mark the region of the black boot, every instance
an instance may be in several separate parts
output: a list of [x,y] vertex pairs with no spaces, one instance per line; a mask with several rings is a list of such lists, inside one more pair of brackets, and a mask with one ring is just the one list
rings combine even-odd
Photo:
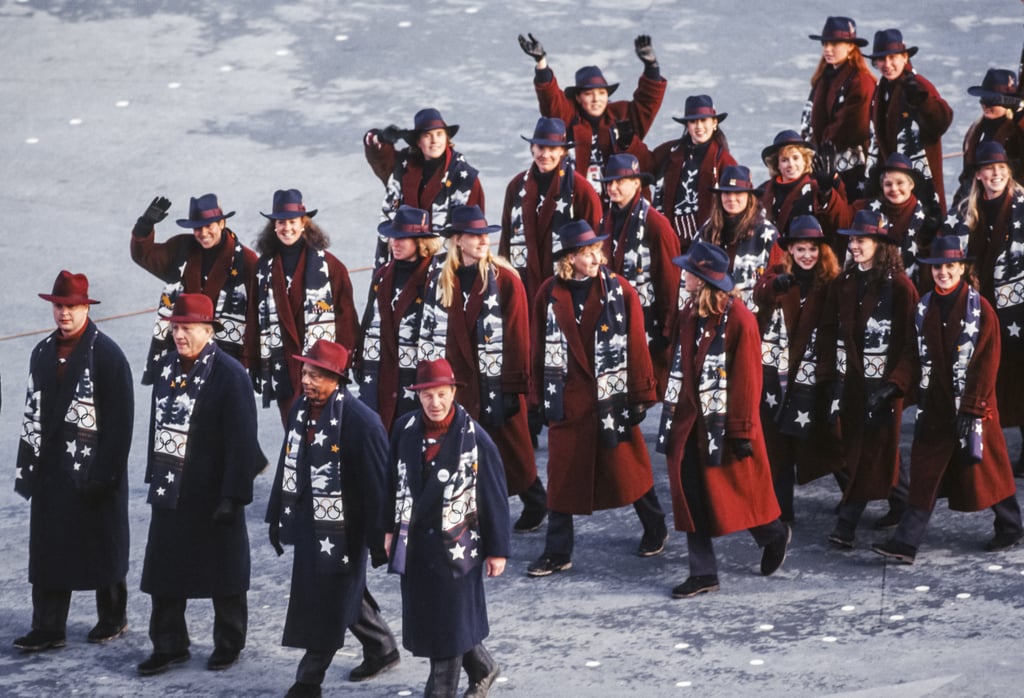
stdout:
[[449,658],[430,658],[430,672],[424,693],[424,698],[456,698],[461,671],[461,663],[462,657],[451,657]]
[[513,526],[513,530],[518,533],[532,532],[540,528],[546,515],[546,491],[543,484],[538,476],[525,492],[521,493],[519,497],[523,504],[522,513]]

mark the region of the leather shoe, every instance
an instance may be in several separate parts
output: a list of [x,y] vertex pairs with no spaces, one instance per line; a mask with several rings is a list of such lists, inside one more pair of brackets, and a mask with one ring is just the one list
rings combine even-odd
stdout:
[[240,652],[236,650],[232,650],[216,647],[208,658],[206,666],[210,670],[222,670],[228,668],[238,660]]
[[792,530],[788,525],[784,524],[786,530],[784,535],[777,541],[767,544],[763,550],[760,566],[760,571],[762,576],[770,576],[780,568],[786,559],[788,547],[792,536]]
[[873,526],[874,530],[891,530],[899,525],[902,515],[902,511],[899,509],[891,506],[887,513],[874,522]]
[[284,698],[320,698],[322,691],[320,684],[311,684],[299,682],[295,682],[289,689]]
[[661,554],[664,550],[668,535],[667,529],[663,523],[656,532],[650,534],[645,532],[641,540],[637,550],[637,555],[641,557],[649,557]]
[[180,652],[174,653],[153,652],[149,658],[138,665],[137,668],[138,673],[143,676],[148,676],[160,674],[164,672],[173,665],[180,664],[188,661],[191,657],[189,650],[185,649]]
[[87,636],[88,643],[104,643],[110,641],[119,637],[127,631],[128,627],[126,622],[119,624],[113,624],[102,621],[100,621],[90,630]]
[[14,640],[13,646],[25,652],[35,652],[64,647],[66,643],[65,636],[35,629],[32,629],[25,635]]
[[472,683],[464,694],[463,698],[487,698],[491,686],[500,674],[500,667],[495,663],[491,672],[477,682]]
[[362,663],[351,670],[349,676],[349,680],[353,682],[359,682],[368,680],[396,666],[400,663],[400,651],[396,649],[384,655],[377,657],[365,657]]
[[1019,544],[1024,537],[1024,533],[1019,531],[1013,532],[1004,531],[995,534],[995,536],[985,543],[984,550],[991,552],[995,552],[1007,550],[1012,548]]
[[828,536],[828,541],[839,548],[850,549],[854,548],[855,533],[855,529],[854,525],[840,519],[833,530]]
[[545,518],[547,513],[545,507],[524,507],[520,516],[513,525],[514,532],[521,533],[533,532],[539,529]]
[[528,567],[527,575],[533,577],[541,577],[550,575],[555,572],[559,572],[567,570],[572,567],[571,559],[566,555],[562,555],[546,553]]
[[916,548],[908,544],[891,539],[871,546],[873,551],[882,556],[903,564],[913,564],[916,556]]
[[720,588],[717,575],[702,575],[698,576],[691,576],[683,583],[673,588],[672,593],[672,597],[677,599],[694,597],[700,594],[718,591]]

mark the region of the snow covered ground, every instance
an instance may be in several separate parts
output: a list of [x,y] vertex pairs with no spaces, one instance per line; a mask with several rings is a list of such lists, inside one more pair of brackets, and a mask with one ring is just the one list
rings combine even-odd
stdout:
[[[15,336],[51,327],[49,308],[39,298],[62,267],[90,275],[96,318],[129,315],[100,326],[123,346],[140,377],[152,314],[161,284],[129,261],[128,242],[132,223],[157,193],[174,201],[170,218],[158,227],[158,240],[178,232],[172,220],[187,213],[188,197],[214,190],[225,208],[239,212],[228,224],[248,243],[256,237],[275,188],[299,188],[332,238],[332,250],[352,269],[358,307],[363,303],[382,188],[362,159],[361,134],[371,126],[410,125],[414,111],[432,105],[461,128],[456,145],[481,172],[491,218],[497,221],[506,181],[530,162],[520,134],[530,134],[537,115],[530,60],[520,52],[515,34],[531,30],[544,43],[563,86],[579,65],[596,63],[629,94],[641,69],[631,44],[636,33],[651,33],[670,91],[648,142],[654,145],[679,135],[678,116],[687,94],[709,93],[729,118],[723,125],[737,159],[764,177],[758,154],[779,129],[796,127],[819,49],[806,35],[819,33],[827,14],[855,13],[861,37],[894,26],[920,51],[913,62],[952,105],[957,116],[943,144],[954,153],[979,106],[966,92],[992,66],[1016,69],[1023,34],[1021,4],[1002,0],[982,6],[950,1],[926,2],[683,3],[654,0],[524,0],[511,6],[474,0],[412,0],[402,3],[240,0],[199,1],[1,0],[0,207],[10,218],[0,242],[0,370],[4,379],[0,443],[12,479],[29,351],[42,335]],[[990,514],[949,514],[941,503],[915,566],[893,568],[866,549],[878,535],[865,529],[851,554],[827,548],[835,492],[824,481],[798,491],[798,523],[786,568],[768,580],[756,575],[757,549],[743,533],[719,542],[722,592],[693,600],[670,601],[668,591],[686,576],[684,539],[673,534],[666,555],[643,561],[632,554],[641,533],[629,508],[579,520],[574,570],[550,579],[527,579],[524,568],[543,548],[542,533],[517,537],[507,574],[488,583],[492,633],[488,645],[504,668],[495,695],[651,696],[674,695],[1004,695],[1018,684],[1024,548],[998,555],[979,552],[990,531]],[[149,513],[142,481],[149,393],[140,386],[131,470],[133,539],[128,636],[105,647],[84,644],[94,618],[90,593],[74,595],[67,649],[23,656],[8,644],[30,626],[30,591],[26,580],[28,505],[8,487],[0,488],[0,532],[7,550],[0,574],[0,693],[19,695],[281,695],[291,683],[300,652],[280,647],[291,561],[272,554],[261,523],[271,477],[261,476],[249,515],[253,554],[249,644],[237,666],[216,675],[202,668],[212,644],[210,604],[201,600],[190,605],[194,660],[158,678],[140,679],[133,667],[147,655],[148,598],[137,590]],[[406,655],[400,668],[366,685],[343,680],[358,659],[358,645],[341,650],[324,686],[328,694],[405,695],[421,693],[428,663]],[[395,631],[401,630],[397,579],[375,570],[369,581]],[[261,439],[265,452],[277,454],[282,433],[275,410],[261,413]],[[658,492],[668,506],[664,458],[654,456]],[[948,159],[945,180],[955,181],[960,159]],[[651,443],[658,420],[653,414],[644,426]]]

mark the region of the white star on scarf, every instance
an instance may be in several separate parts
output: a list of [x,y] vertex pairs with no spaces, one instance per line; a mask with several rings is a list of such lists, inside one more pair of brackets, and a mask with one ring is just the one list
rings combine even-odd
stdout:
[[330,539],[325,537],[324,539],[319,541],[321,546],[320,551],[326,553],[327,555],[331,555],[331,552],[335,546],[331,543]]
[[919,209],[915,212],[914,217],[922,220],[926,217],[925,216],[923,209]]
[[1010,336],[1015,337],[1020,337],[1021,328],[1015,321],[1007,327]]
[[801,426],[801,428],[805,427],[810,421],[808,412],[800,411],[798,409],[797,416],[794,421]]
[[410,400],[415,398],[415,392],[407,387],[403,389],[403,397]]
[[88,457],[91,453],[91,447],[87,445],[85,445],[82,449],[82,453],[83,457]]
[[977,332],[977,325],[974,321],[964,324],[964,329],[968,334],[972,335]]
[[81,463],[75,462],[74,461],[73,468],[75,472],[79,471],[81,467]]
[[765,242],[771,242],[774,236],[771,228],[766,227],[760,238]]
[[16,468],[16,480],[21,479],[22,479],[23,475],[22,474],[22,468]]
[[709,444],[708,451],[709,455],[714,452],[717,448],[713,437],[710,431],[707,436]]
[[156,491],[157,495],[163,497],[166,492],[166,490],[162,487],[158,487]]
[[615,425],[613,416],[609,413],[602,421],[603,428],[614,431]]
[[67,453],[73,456],[76,455],[77,450],[77,446],[75,441],[67,441]]
[[285,515],[288,516],[291,514],[291,508],[289,507],[285,507],[284,512]]
[[314,445],[321,446],[326,438],[326,432],[321,431],[314,435]]
[[946,225],[951,226],[955,226],[957,222],[957,217],[953,214],[949,214],[946,219]]
[[168,483],[173,483],[175,479],[175,476],[173,472],[167,472],[165,478]]
[[839,411],[839,401],[838,399],[834,399],[831,404],[830,410],[833,414]]
[[171,372],[171,368],[169,364],[166,364],[163,369],[161,373],[161,378],[166,379],[170,376]]
[[450,550],[451,555],[453,560],[459,559],[464,561],[466,548],[457,542]]
[[478,554],[478,550],[474,548],[471,552],[470,554],[472,558],[477,558],[479,553]]
[[777,400],[774,393],[766,393],[765,402],[770,407],[775,407],[777,404]]
[[331,426],[336,426],[338,425],[338,421],[336,418],[332,418],[330,421]]
[[549,383],[547,389],[548,393],[553,395],[556,394],[557,390],[556,385],[552,383]]

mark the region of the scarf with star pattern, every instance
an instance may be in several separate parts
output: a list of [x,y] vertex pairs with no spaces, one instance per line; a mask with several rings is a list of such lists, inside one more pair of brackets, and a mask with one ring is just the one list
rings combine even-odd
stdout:
[[[655,297],[652,273],[650,242],[646,233],[646,221],[651,204],[641,196],[624,223],[624,252],[622,268],[622,275],[637,292],[644,314],[644,325],[649,343],[655,336],[660,337],[662,332],[654,312]],[[617,245],[611,211],[606,214],[601,233],[611,235],[613,240]]]
[[[762,339],[762,368],[763,380],[762,407],[766,408],[779,426],[781,434],[805,439],[810,429],[810,419],[814,404],[815,373],[817,364],[816,343],[817,328],[813,328],[802,357],[790,356],[791,345],[786,326],[782,305],[778,304],[774,309]],[[789,383],[790,365],[794,359],[797,363],[793,383]]]
[[[557,174],[554,195],[549,196],[551,189],[546,192],[539,192],[537,210],[524,212],[523,201],[527,193],[527,187],[531,181],[532,166],[524,173],[511,203],[511,234],[509,240],[509,261],[516,270],[526,273],[529,243],[527,239],[527,221],[529,225],[533,244],[540,246],[550,244],[553,252],[557,253],[561,248],[557,235],[551,234],[573,218],[574,166],[568,156],[560,163]],[[551,212],[551,223],[544,237],[539,236],[542,231],[536,230],[536,221],[544,216]]]

